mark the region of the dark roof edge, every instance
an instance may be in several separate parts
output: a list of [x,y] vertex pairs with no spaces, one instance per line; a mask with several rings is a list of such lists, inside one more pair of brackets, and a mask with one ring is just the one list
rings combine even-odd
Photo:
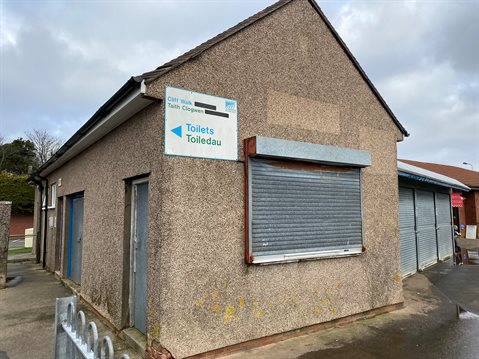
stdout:
[[456,189],[462,191],[469,191],[455,184],[443,182],[437,179],[428,178],[428,177],[418,174],[410,173],[405,171],[399,170],[398,171],[398,176],[401,177],[405,178],[418,182],[428,183],[434,185],[443,187]]
[[316,1],[312,0],[308,0],[318,13],[326,24],[332,33],[335,38],[341,46],[355,66],[374,94],[379,101],[387,112],[391,117],[396,125],[404,135],[408,138],[409,134],[396,117],[381,95],[360,65],[345,43],[322,11]]
[[72,147],[82,138],[98,123],[106,116],[107,116],[114,106],[128,95],[131,91],[140,87],[143,79],[139,76],[132,77],[108,100],[98,109],[90,119],[63,144],[61,148],[44,163],[32,174],[32,177],[38,176]]
[[142,75],[145,79],[145,83],[148,84],[154,81],[165,74],[200,55],[207,50],[232,36],[260,20],[294,0],[280,0],[275,3],[258,12],[219,34],[172,60],[160,66],[154,70],[147,72]]
[[[200,55],[207,50],[260,20],[263,18],[293,1],[294,0],[280,0],[259,12],[201,44],[189,51],[162,65],[153,71],[147,72],[142,75],[145,79],[145,83],[149,84],[165,74]],[[404,136],[408,137],[409,134],[399,121],[371,81],[345,43],[322,11],[317,3],[313,0],[308,0],[309,2],[320,16],[351,61],[376,97]]]

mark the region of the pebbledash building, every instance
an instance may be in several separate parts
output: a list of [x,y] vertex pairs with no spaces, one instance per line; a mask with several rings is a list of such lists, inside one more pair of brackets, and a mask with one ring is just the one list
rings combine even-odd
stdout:
[[168,351],[176,358],[219,353],[254,346],[323,328],[338,322],[401,308],[403,300],[401,273],[396,143],[408,135],[315,2],[304,0],[282,0],[194,49],[148,73],[129,79],[34,176],[38,183],[36,221],[37,252],[46,267],[76,287],[80,296],[126,337],[141,333],[147,341],[146,357]]

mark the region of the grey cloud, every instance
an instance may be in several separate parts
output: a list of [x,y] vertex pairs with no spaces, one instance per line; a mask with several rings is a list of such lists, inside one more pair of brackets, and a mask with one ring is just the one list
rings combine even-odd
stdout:
[[[0,79],[2,94],[0,101],[1,115],[0,131],[11,138],[22,135],[24,131],[32,127],[50,128],[56,134],[67,138],[130,77],[155,68],[271,4],[274,0],[258,1],[114,1],[93,2],[89,1],[9,1],[2,3],[4,15],[0,47],[1,64]],[[473,162],[479,169],[479,107],[479,1],[328,1],[324,0],[320,5],[402,123],[412,134],[398,145],[399,156],[458,165],[463,161]]]

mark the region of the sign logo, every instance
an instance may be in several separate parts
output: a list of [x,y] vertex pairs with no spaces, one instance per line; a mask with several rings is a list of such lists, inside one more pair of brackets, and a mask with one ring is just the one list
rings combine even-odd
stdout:
[[225,100],[225,111],[233,113],[236,113],[236,103],[235,101],[231,101]]

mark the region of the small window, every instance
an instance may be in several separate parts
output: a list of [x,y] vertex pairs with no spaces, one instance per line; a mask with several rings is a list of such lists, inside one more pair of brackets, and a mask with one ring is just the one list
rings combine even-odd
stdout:
[[247,263],[267,263],[358,254],[362,252],[362,219],[360,173],[360,168],[347,166],[327,165],[298,161],[256,158],[248,158],[248,204]]
[[49,200],[49,204],[48,208],[52,209],[55,208],[56,204],[56,183],[52,184],[51,183],[50,189]]

